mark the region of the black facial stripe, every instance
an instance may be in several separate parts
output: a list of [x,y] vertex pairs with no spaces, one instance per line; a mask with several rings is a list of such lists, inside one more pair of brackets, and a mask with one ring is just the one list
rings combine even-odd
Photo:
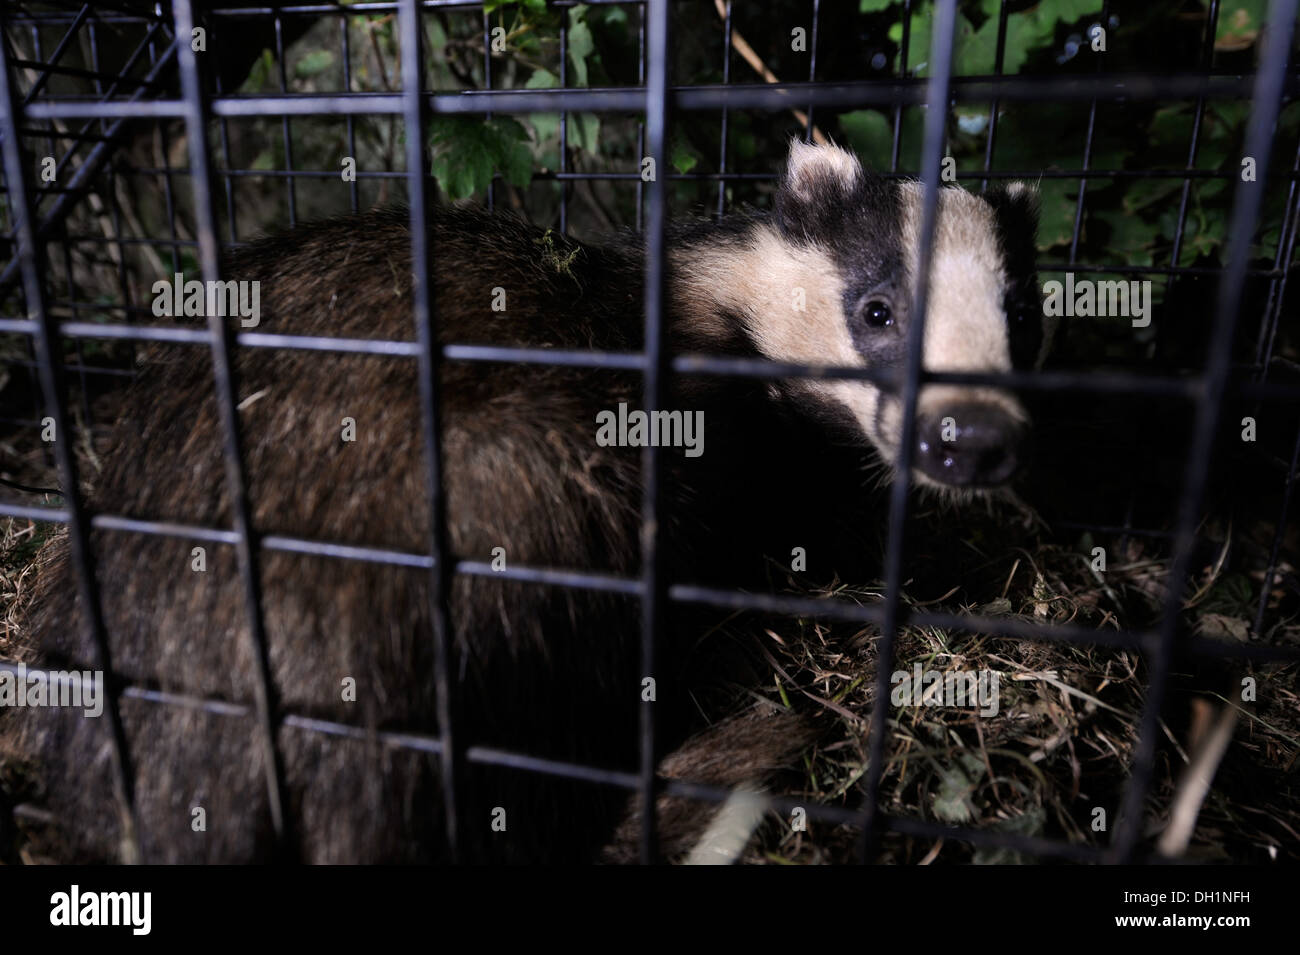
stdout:
[[1037,198],[1026,189],[1013,194],[1004,189],[995,189],[983,196],[993,208],[997,219],[999,244],[1005,264],[1008,279],[1004,305],[1008,321],[1012,360],[1015,368],[1024,368],[1032,365],[1041,347],[1043,330],[1042,325],[1041,296],[1036,269]]
[[[898,184],[865,174],[849,183],[837,176],[829,175],[804,182],[804,194],[797,194],[783,187],[776,196],[777,221],[787,238],[799,244],[815,244],[828,251],[846,284],[842,305],[854,347],[873,366],[901,362],[905,353],[906,299],[901,290],[908,288],[903,243],[902,199]],[[895,325],[881,329],[869,328],[860,316],[860,307],[876,292],[895,311]]]
[[884,433],[883,425],[883,414],[887,401],[891,397],[882,391],[877,397],[873,415],[873,430],[876,435],[880,435]]
[[830,253],[843,275],[853,278],[850,284],[867,286],[880,284],[896,277],[896,271],[902,261],[902,225],[899,195],[895,184],[866,174],[849,183],[835,176],[829,175],[805,183],[807,195],[796,195],[784,187],[776,196],[777,221],[785,236],[797,244],[818,244]]
[[[856,283],[846,288],[843,298],[843,310],[854,349],[873,367],[888,366],[903,363],[906,353],[906,318],[907,314],[905,286],[888,279],[884,284]],[[865,306],[876,300],[886,303],[893,311],[893,324],[886,327],[871,327],[864,315]],[[889,272],[896,275],[903,273],[903,267],[901,262]]]

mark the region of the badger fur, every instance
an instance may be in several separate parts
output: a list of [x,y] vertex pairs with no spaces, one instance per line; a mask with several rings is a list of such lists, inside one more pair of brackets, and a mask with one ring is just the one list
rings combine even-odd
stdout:
[[[670,229],[665,344],[675,352],[706,352],[818,364],[896,368],[904,361],[923,187],[869,176],[847,151],[794,144],[772,210]],[[668,407],[703,412],[707,440],[698,459],[669,448],[665,543],[674,580],[765,588],[771,560],[788,563],[792,546],[809,547],[810,571],[825,578],[869,575],[879,547],[870,472],[896,454],[901,418],[899,397],[871,382],[678,376]],[[450,547],[458,558],[488,562],[499,547],[509,564],[638,574],[640,452],[595,442],[597,416],[622,404],[640,409],[641,376],[622,371],[446,361],[440,397]],[[234,365],[256,531],[424,553],[430,525],[414,360],[277,349],[237,349]],[[619,769],[633,769],[640,688],[637,603],[627,597],[457,574],[448,604],[454,633],[452,672],[463,711],[458,731],[468,743]],[[270,661],[280,711],[380,730],[436,734],[427,570],[266,550],[260,560]],[[643,249],[634,235],[586,245],[504,215],[451,206],[432,215],[436,325],[440,341],[632,352],[642,347]],[[234,549],[208,542],[205,571],[193,570],[195,541],[97,530],[92,539],[114,666],[128,683],[174,694],[247,703],[254,698],[254,669]],[[120,702],[135,773],[139,844],[144,861],[245,861],[269,858],[273,840],[255,719],[125,697]],[[923,362],[934,370],[1001,371],[1032,360],[1038,346],[1033,193],[1019,185],[983,196],[941,189]],[[422,751],[279,726],[297,857],[310,862],[445,861],[437,758]],[[408,220],[404,210],[377,210],[260,241],[226,259],[222,278],[261,282],[262,331],[413,340]],[[128,392],[90,502],[93,511],[224,528],[231,522],[207,350],[177,347],[158,351]],[[125,833],[113,802],[105,727],[70,710],[0,712],[0,756],[27,766],[40,784],[8,798],[42,805],[55,822],[36,837],[54,857],[117,860]],[[461,859],[475,861],[589,860],[618,822],[626,793],[530,774],[471,765],[466,778]],[[1026,417],[1016,398],[1001,389],[925,386],[919,401],[915,482],[958,495],[1008,480]],[[62,539],[58,539],[32,608],[29,660],[55,668],[94,664]],[[664,746],[690,730],[691,696],[727,665],[699,640],[698,616],[677,607],[668,619],[656,704]],[[494,809],[506,809],[506,832],[493,831]],[[341,439],[344,418],[355,419],[355,441]],[[206,831],[193,827],[195,807],[205,810]],[[354,679],[355,702],[340,691]]]

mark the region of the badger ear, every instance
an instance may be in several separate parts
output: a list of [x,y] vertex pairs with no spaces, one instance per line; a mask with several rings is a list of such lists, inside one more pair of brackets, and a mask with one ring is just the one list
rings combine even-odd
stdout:
[[818,146],[792,139],[782,186],[782,191],[799,200],[810,201],[820,192],[837,189],[849,193],[862,179],[863,173],[860,163],[854,155],[835,145]]
[[1033,236],[1037,230],[1040,206],[1038,189],[1034,186],[1025,182],[1013,181],[1003,186],[989,190],[984,197],[993,207],[1004,235]]
[[786,168],[774,198],[774,203],[781,227],[791,235],[807,234],[815,223],[840,213],[854,194],[862,187],[865,177],[860,163],[852,153],[833,145],[810,145],[796,139],[791,141]]

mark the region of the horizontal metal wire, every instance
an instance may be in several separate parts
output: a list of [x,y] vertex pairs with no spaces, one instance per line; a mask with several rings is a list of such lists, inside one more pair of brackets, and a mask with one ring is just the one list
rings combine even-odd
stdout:
[[[1227,76],[1134,74],[1123,76],[1102,74],[1094,76],[1018,76],[954,78],[951,102],[981,102],[996,98],[1003,102],[1134,101],[1248,97],[1254,76],[1247,74]],[[878,106],[920,105],[924,102],[925,80],[836,83],[798,83],[673,87],[673,108],[690,111],[733,109],[783,110],[805,106],[855,108]],[[639,87],[518,90],[490,90],[423,94],[426,105],[434,114],[458,114],[554,112],[637,113],[645,110],[645,90]],[[404,101],[403,94],[350,92],[333,94],[298,94],[213,97],[210,113],[219,118],[267,116],[401,115]],[[183,100],[152,100],[96,102],[32,102],[23,111],[28,120],[60,119],[183,118],[186,108]],[[1300,89],[1300,77],[1287,77],[1286,94],[1293,97]]]
[[[965,170],[958,168],[951,174],[958,181],[992,180],[1119,179],[1166,179],[1200,181],[1234,181],[1239,174],[1232,170],[1204,169],[1117,169]],[[340,180],[339,169],[265,169],[223,168],[215,171],[222,177],[261,179],[305,179]],[[599,181],[643,182],[640,171],[586,171],[564,172],[541,170],[532,173],[532,181],[591,182]],[[671,181],[732,182],[776,182],[779,174],[766,172],[669,172],[662,177]],[[186,166],[162,167],[141,165],[117,169],[117,175],[124,177],[184,177],[191,174]],[[52,129],[26,131],[28,136],[79,141],[108,141],[111,137],[89,136]],[[409,175],[403,170],[357,170],[352,171],[358,180],[405,180]],[[37,189],[37,195],[95,191],[95,186],[70,187],[51,182]],[[916,178],[912,172],[880,170],[872,172],[874,177],[886,180],[910,180]],[[1285,171],[1277,177],[1283,180],[1300,180],[1300,172]],[[99,241],[118,241],[102,236],[84,236]],[[500,179],[504,176],[497,171],[495,178]],[[0,176],[0,189],[5,184]]]
[[[1057,643],[1143,649],[1150,645],[1153,633],[1097,630],[1071,625],[1034,622],[1008,617],[993,617],[904,608],[902,618],[908,625]],[[669,586],[667,596],[674,602],[781,615],[876,625],[882,620],[880,606],[833,598],[811,598],[776,593],[766,594],[680,583]],[[487,577],[567,588],[618,593],[639,598],[644,592],[640,579],[577,569],[536,567],[514,564],[497,570],[487,561],[460,559],[453,562],[454,574]],[[257,541],[264,550],[425,569],[435,567],[432,556],[412,552],[267,533]],[[91,525],[98,529],[232,545],[238,544],[238,535],[233,531],[191,524],[100,514],[92,516]],[[1189,643],[1188,650],[1198,656],[1269,660],[1300,660],[1300,648],[1228,643],[1204,639]],[[69,519],[66,509],[43,508],[0,501],[0,515],[63,524]],[[1118,532],[1135,533],[1130,528]]]
[[[1136,373],[1049,371],[952,372],[926,371],[922,373],[924,382],[976,386],[996,386],[1026,391],[1081,391],[1102,394],[1127,394],[1192,399],[1200,393],[1200,378],[1158,377]],[[812,378],[871,381],[892,392],[898,389],[898,373],[874,367],[819,365],[754,358],[686,353],[673,358],[672,369],[682,375],[732,376],[775,379],[788,378]],[[455,361],[529,364],[643,371],[646,360],[641,353],[588,351],[485,345],[449,344],[441,347],[444,358]],[[242,331],[234,336],[241,347],[316,351],[398,357],[418,357],[419,346],[411,341],[333,337]],[[61,322],[58,327],[63,337],[76,338],[150,341],[203,347],[209,343],[208,332],[196,327],[114,324],[91,322]],[[1242,381],[1235,388],[1247,396],[1281,400],[1300,399],[1300,383]],[[0,332],[33,334],[36,324],[26,319],[0,319]]]

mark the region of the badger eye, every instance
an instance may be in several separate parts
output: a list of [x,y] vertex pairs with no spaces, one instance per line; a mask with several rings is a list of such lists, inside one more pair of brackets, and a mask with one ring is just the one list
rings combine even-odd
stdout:
[[867,303],[863,311],[866,322],[871,328],[883,328],[892,325],[894,320],[890,306],[885,302],[878,300],[874,300]]

